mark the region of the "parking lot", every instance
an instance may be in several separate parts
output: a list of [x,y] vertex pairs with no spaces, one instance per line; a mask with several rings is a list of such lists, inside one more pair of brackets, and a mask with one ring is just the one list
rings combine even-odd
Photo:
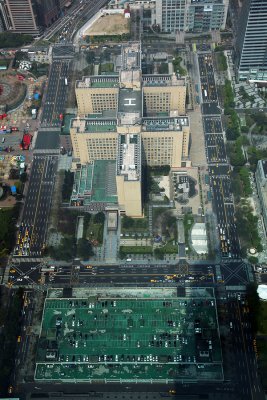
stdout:
[[[120,289],[112,297],[105,295],[105,289],[99,289],[97,294],[89,297],[73,298],[46,299],[41,332],[37,354],[36,380],[90,381],[160,381],[186,379],[203,379],[208,378],[218,380],[222,379],[220,343],[218,335],[216,307],[212,289],[204,289],[192,295],[177,297],[176,288],[131,289],[128,298],[121,298]],[[203,339],[202,330],[206,332]],[[164,295],[159,295],[160,290]]]

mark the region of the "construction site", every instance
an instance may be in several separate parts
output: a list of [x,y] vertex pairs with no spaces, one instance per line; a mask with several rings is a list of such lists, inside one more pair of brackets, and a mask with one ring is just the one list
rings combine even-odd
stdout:
[[222,359],[215,298],[212,288],[185,288],[181,290],[174,287],[158,288],[118,288],[50,290],[45,301],[38,345],[35,373],[35,381],[40,382],[92,382],[96,383],[107,382],[160,382],[167,383],[179,381],[223,381]]

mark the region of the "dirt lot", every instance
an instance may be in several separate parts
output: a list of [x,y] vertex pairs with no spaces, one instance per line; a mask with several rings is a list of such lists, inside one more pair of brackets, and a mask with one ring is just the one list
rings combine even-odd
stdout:
[[89,28],[84,32],[84,35],[111,35],[118,34],[116,35],[127,33],[129,32],[129,20],[125,18],[123,14],[115,14],[111,15],[106,15],[101,17]]

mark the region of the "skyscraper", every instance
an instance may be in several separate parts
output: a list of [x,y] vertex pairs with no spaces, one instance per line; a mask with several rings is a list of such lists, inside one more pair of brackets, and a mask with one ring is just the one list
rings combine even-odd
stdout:
[[236,32],[235,53],[235,59],[237,70],[238,79],[243,80],[267,81],[267,0],[242,0]]
[[37,16],[36,12],[35,5],[31,0],[5,0],[5,6],[9,21],[9,25],[6,29],[22,33],[33,34],[38,34],[39,30],[37,20]]
[[50,26],[60,15],[62,10],[67,2],[67,0],[2,0],[3,8],[7,18],[6,29],[16,32],[35,35],[40,33],[44,27]]
[[185,31],[196,32],[205,32],[213,30],[220,30],[225,28],[226,19],[229,0],[156,0],[156,23],[160,26],[162,31],[165,32],[173,33]]

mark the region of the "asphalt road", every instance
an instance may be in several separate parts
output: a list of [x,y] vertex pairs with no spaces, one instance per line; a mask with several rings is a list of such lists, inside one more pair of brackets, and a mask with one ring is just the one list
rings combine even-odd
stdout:
[[18,261],[13,263],[10,269],[9,284],[13,286],[22,286],[31,287],[36,285],[45,287],[52,286],[63,286],[86,285],[109,284],[118,285],[129,284],[134,285],[141,284],[153,286],[154,285],[168,285],[189,286],[193,285],[202,286],[214,284],[214,279],[215,271],[213,266],[206,264],[189,266],[189,270],[182,274],[178,266],[161,264],[142,265],[138,264],[112,265],[105,264],[99,265],[83,265],[79,262],[75,262],[71,265],[67,265],[57,266],[54,271],[44,267],[44,263],[28,261],[21,262]]
[[257,362],[253,339],[254,339],[251,333],[250,316],[249,318],[248,307],[243,307],[238,299],[228,302],[228,311],[230,316],[232,348],[233,355],[238,371],[236,385],[236,389],[244,399],[248,400],[251,399],[263,400],[265,397],[261,387],[260,380],[257,371]]
[[212,53],[198,54],[199,73],[200,77],[202,103],[203,126],[205,137],[205,142],[206,156],[209,168],[210,182],[213,199],[213,208],[217,216],[217,229],[221,247],[221,254],[223,258],[240,258],[240,251],[239,240],[236,232],[234,203],[229,173],[231,168],[228,162],[225,147],[225,140],[220,112],[218,105],[218,99],[214,74]]
[[68,81],[69,60],[54,60],[51,66],[45,100],[43,104],[41,120],[41,127],[57,127],[61,126],[60,114],[65,112],[65,105],[67,90],[68,86],[64,83],[66,78]]
[[19,236],[15,248],[14,255],[29,256],[41,256],[42,248],[45,242],[45,238],[51,203],[53,193],[54,181],[57,165],[57,156],[35,155],[33,159],[30,175],[30,179],[27,194],[24,205],[21,223],[19,229]]

